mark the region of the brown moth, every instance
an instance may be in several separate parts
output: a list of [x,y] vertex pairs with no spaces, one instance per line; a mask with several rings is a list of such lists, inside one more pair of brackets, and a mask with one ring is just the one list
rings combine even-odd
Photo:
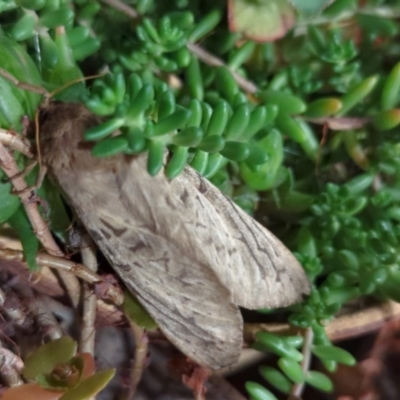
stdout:
[[149,175],[146,168],[146,155],[130,156],[122,154],[105,159],[93,158],[83,138],[84,131],[98,124],[100,120],[81,105],[55,102],[47,105],[41,112],[41,150],[44,163],[79,219],[127,286],[155,320],[166,337],[184,353],[200,364],[215,369],[233,364],[239,357],[242,345],[242,319],[238,305],[250,309],[283,307],[302,300],[302,295],[309,292],[309,283],[301,266],[286,247],[266,229],[244,212],[207,180],[190,167],[186,167],[182,174],[173,180],[168,179],[162,171],[155,178]]

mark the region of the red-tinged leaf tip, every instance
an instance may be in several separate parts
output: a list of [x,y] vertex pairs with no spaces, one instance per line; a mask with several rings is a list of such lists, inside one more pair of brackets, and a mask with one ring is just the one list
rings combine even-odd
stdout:
[[91,376],[95,373],[95,364],[93,356],[89,353],[81,353],[76,355],[84,360],[82,372],[81,379],[85,379]]
[[63,391],[59,391],[49,390],[41,387],[35,383],[31,383],[13,387],[4,392],[2,399],[3,400],[57,400],[65,393]]

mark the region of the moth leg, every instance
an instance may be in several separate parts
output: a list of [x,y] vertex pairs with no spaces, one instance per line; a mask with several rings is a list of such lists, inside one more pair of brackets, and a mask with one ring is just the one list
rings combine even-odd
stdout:
[[19,172],[15,175],[8,179],[10,182],[12,179],[19,178],[25,178],[33,169],[37,164],[37,161],[36,160],[29,162],[29,163],[25,168],[24,170]]

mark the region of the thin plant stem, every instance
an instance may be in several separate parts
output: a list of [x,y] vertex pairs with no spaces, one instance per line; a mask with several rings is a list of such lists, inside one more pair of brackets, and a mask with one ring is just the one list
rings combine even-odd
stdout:
[[[196,44],[192,43],[187,43],[187,48],[203,62],[208,65],[217,67],[225,65],[224,61],[215,56],[207,51]],[[239,86],[246,92],[250,94],[254,94],[258,91],[258,87],[251,81],[246,79],[236,72],[237,71],[229,70]]]
[[[301,363],[302,370],[306,374],[309,370],[311,359],[311,349],[313,342],[314,335],[312,328],[307,328],[304,337],[304,343],[302,349],[303,359]],[[290,395],[300,398],[304,389],[305,383],[298,383],[294,384],[291,391]]]
[[[86,282],[83,285],[83,294],[82,317],[79,346],[80,352],[87,352],[94,355],[95,339],[95,330],[96,308],[97,298],[91,285]],[[84,265],[89,269],[96,272],[97,268],[96,248],[92,240],[87,233],[82,236],[81,254]]]
[[0,142],[5,146],[11,149],[19,152],[32,159],[33,155],[31,151],[31,147],[29,141],[19,134],[17,134],[10,130],[0,129]]

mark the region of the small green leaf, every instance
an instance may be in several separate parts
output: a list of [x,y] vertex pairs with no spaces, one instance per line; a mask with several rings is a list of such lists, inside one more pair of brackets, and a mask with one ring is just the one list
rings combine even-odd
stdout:
[[49,218],[51,231],[56,235],[64,242],[67,240],[67,230],[71,225],[71,221],[65,207],[65,203],[62,198],[59,190],[47,179],[45,179],[42,185],[38,190],[38,195],[42,198],[49,204],[50,212]]
[[244,139],[249,139],[257,133],[265,124],[267,116],[267,107],[262,106],[258,106],[260,107],[257,107],[251,112],[250,116],[249,121],[245,130],[242,137]]
[[204,134],[203,130],[199,127],[192,126],[184,129],[178,133],[178,134],[173,137],[173,143],[178,146],[182,146],[193,147],[197,146],[198,144],[202,139],[204,135]]
[[246,143],[245,143],[233,141],[226,141],[225,144],[224,148],[221,150],[221,154],[228,159],[234,161],[242,161],[246,160],[250,153],[249,145],[248,147]]
[[164,160],[164,156],[165,146],[163,142],[156,140],[152,140],[149,146],[149,151],[147,163],[147,168],[150,175],[155,176],[161,169],[163,165]]
[[335,346],[325,345],[318,345],[312,347],[312,353],[318,357],[322,359],[330,360],[335,361],[339,363],[351,366],[356,364],[356,360],[350,353],[343,349]]
[[188,65],[185,72],[186,76],[186,81],[188,86],[189,92],[191,97],[200,101],[202,101],[204,96],[204,89],[201,70],[200,69],[200,63],[198,58],[192,55],[191,60]]
[[125,120],[122,118],[113,118],[101,124],[87,130],[84,135],[85,140],[94,141],[102,139],[106,137],[118,129],[124,124]]
[[69,6],[65,5],[49,11],[42,13],[40,17],[40,24],[45,27],[50,28],[55,28],[60,25],[64,26],[73,24],[74,12]]
[[249,150],[249,154],[247,158],[246,159],[246,164],[250,166],[250,168],[253,166],[258,166],[264,164],[268,162],[269,158],[268,154],[256,143],[246,143],[247,147]]
[[146,329],[157,329],[157,324],[138,301],[129,291],[125,291],[124,296],[124,302],[122,306],[124,314],[138,325]]
[[346,115],[349,111],[366,98],[372,91],[375,87],[379,80],[379,76],[375,75],[365,79],[361,82],[348,91],[341,99],[342,107],[336,115],[338,116],[342,116]]
[[298,362],[288,358],[284,357],[283,357],[278,360],[278,364],[281,369],[286,375],[289,379],[296,383],[301,383],[305,381],[305,376],[303,371],[299,363]]
[[276,120],[276,125],[278,129],[283,133],[281,134],[287,135],[291,139],[300,144],[305,143],[308,139],[307,133],[300,124],[298,120],[283,112],[280,112]]
[[32,10],[39,10],[45,6],[46,4],[46,0],[19,0],[15,3],[24,8],[26,8]]
[[226,159],[220,154],[218,153],[214,153],[209,156],[207,166],[204,175],[207,178],[211,178],[218,170],[222,165]]
[[188,155],[188,148],[186,147],[178,147],[173,153],[173,154],[167,165],[165,172],[167,176],[171,179],[172,179],[179,175],[183,170],[186,164],[187,159]]
[[297,336],[283,336],[282,339],[285,342],[290,346],[292,346],[296,348],[298,348],[302,346],[304,341],[304,337],[300,335],[295,335]]
[[[11,183],[0,183],[0,225],[6,221],[16,212],[20,205],[20,201],[18,196],[11,193]],[[0,173],[0,179],[4,176]]]
[[191,166],[198,172],[202,175],[204,175],[208,163],[209,153],[205,152],[201,150],[197,150],[193,159],[191,163]]
[[244,103],[235,110],[230,118],[226,128],[225,134],[226,140],[234,140],[240,138],[245,131],[248,125],[250,118],[250,106],[248,103]]
[[105,139],[97,143],[92,150],[92,155],[95,157],[110,157],[117,154],[121,153],[127,150],[129,146],[127,138],[121,137],[115,137],[111,138]]
[[22,373],[26,379],[35,380],[36,376],[40,374],[47,374],[51,372],[56,365],[68,362],[76,354],[77,344],[70,336],[64,336],[59,339],[50,342],[43,345],[30,354],[25,361],[25,367]]
[[282,357],[285,357],[292,360],[297,362],[302,361],[303,357],[302,353],[297,350],[292,346],[287,343],[278,336],[268,332],[257,332],[256,337],[257,341],[267,349],[277,354]]
[[127,112],[127,116],[129,120],[133,120],[146,110],[150,105],[154,98],[154,90],[153,85],[148,83],[143,86],[139,91],[135,98],[131,100],[130,105]]
[[333,391],[333,384],[331,380],[324,374],[320,372],[316,371],[308,371],[306,377],[306,383],[322,391],[329,392]]
[[263,150],[266,155],[267,159],[265,163],[258,165],[256,170],[251,169],[251,153],[247,161],[240,164],[240,172],[243,179],[249,187],[255,190],[266,190],[272,187],[273,185],[283,161],[283,138],[279,131],[274,129],[266,136],[257,143],[257,146]]
[[146,143],[146,138],[145,138],[143,133],[141,129],[135,128],[131,128],[125,135],[128,145],[130,152],[134,153],[138,153],[145,149]]
[[219,90],[223,96],[227,101],[232,102],[235,96],[239,89],[238,85],[232,74],[227,67],[223,66],[217,67],[216,76],[216,83]]
[[312,102],[307,106],[306,115],[311,118],[320,118],[330,116],[340,111],[342,104],[340,100],[336,98],[322,98],[324,99],[319,99]]
[[291,388],[293,384],[287,377],[278,370],[274,368],[266,366],[261,366],[259,369],[260,374],[272,385],[282,392],[286,394],[290,393]]
[[222,14],[221,9],[216,8],[210,12],[200,21],[196,23],[193,29],[188,38],[188,41],[195,42],[205,36],[213,30],[218,24],[222,18]]
[[230,115],[230,108],[229,103],[223,100],[220,100],[214,109],[209,122],[206,132],[206,136],[218,135],[222,135],[226,127],[228,119]]
[[245,385],[246,389],[251,396],[251,400],[279,400],[272,393],[261,385],[255,382],[248,381]]
[[382,131],[384,131],[392,129],[400,124],[400,109],[390,109],[392,110],[388,110],[380,112],[374,115],[373,120],[373,122],[376,128]]
[[290,115],[303,113],[307,107],[302,99],[294,95],[287,93],[279,91],[270,90],[266,90],[259,95],[260,99],[267,104],[273,104],[279,107],[279,109]]
[[21,241],[23,247],[24,257],[27,263],[30,270],[33,270],[37,267],[36,262],[36,257],[38,250],[39,246],[39,242],[32,228],[32,226],[24,210],[21,206],[8,220],[8,222],[17,233]]
[[354,269],[356,270],[360,267],[360,263],[355,253],[351,251],[343,249],[338,252],[338,256],[340,261],[342,262],[344,266],[350,269]]
[[172,91],[168,90],[164,91],[158,98],[157,96],[158,115],[158,119],[159,121],[168,116],[172,114],[175,110],[176,104],[175,97]]
[[13,23],[12,28],[10,32],[12,37],[17,41],[22,41],[26,40],[30,38],[34,35],[35,30],[36,18],[34,13],[24,13],[19,20]]
[[381,106],[383,111],[389,110],[393,108],[397,105],[399,101],[400,87],[400,62],[398,62],[392,69],[387,78],[383,86],[381,97]]
[[184,126],[186,122],[190,117],[191,113],[189,109],[179,109],[172,114],[160,120],[154,127],[153,131],[152,136],[160,136],[165,134],[170,133]]
[[218,135],[212,135],[207,137],[206,137],[198,144],[197,148],[204,151],[211,153],[215,153],[220,151],[224,148],[225,144],[225,142],[222,136]]

